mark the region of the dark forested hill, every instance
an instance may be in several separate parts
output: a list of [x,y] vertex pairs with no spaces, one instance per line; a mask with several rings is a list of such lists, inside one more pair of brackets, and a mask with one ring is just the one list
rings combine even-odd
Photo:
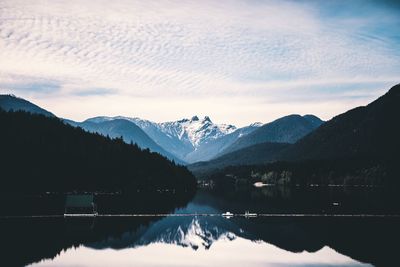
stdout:
[[316,130],[300,140],[281,154],[277,159],[282,160],[296,161],[313,159],[314,160],[325,159],[352,158],[372,158],[399,159],[400,141],[400,124],[399,120],[400,110],[400,84],[393,87],[384,95],[366,106],[355,108],[337,116],[322,125]]
[[64,120],[69,124],[80,127],[87,131],[104,135],[113,138],[122,136],[123,140],[127,143],[135,143],[142,149],[149,148],[152,152],[156,152],[180,164],[186,163],[164,149],[154,141],[139,127],[135,123],[125,119],[113,119],[115,120],[110,120],[95,122],[87,120],[81,123],[75,122],[68,120]]
[[95,191],[99,190],[110,191],[151,190],[162,188],[187,190],[195,188],[195,181],[193,176],[185,167],[176,165],[157,153],[152,153],[148,150],[141,150],[138,146],[126,144],[121,138],[113,139],[86,132],[80,128],[69,126],[57,118],[51,118],[41,115],[36,115],[23,112],[7,112],[0,110],[0,138],[1,190],[8,192],[34,192],[55,191],[62,192],[75,190],[80,191]]
[[[395,85],[386,94],[364,107],[357,107],[335,117],[295,143],[286,147],[271,156],[271,151],[259,149],[257,153],[268,158],[269,164],[265,161],[263,165],[255,166],[237,166],[219,172],[223,175],[227,173],[245,179],[251,174],[258,173],[252,176],[256,179],[264,178],[267,183],[318,184],[334,184],[341,185],[345,184],[368,185],[391,185],[400,186],[399,176],[400,172],[398,167],[400,146],[400,125],[398,117],[400,113],[400,85]],[[193,169],[198,174],[210,172],[206,164],[202,164],[202,169]]]
[[[101,134],[113,138],[122,136],[123,140],[127,143],[136,143],[140,148],[144,149],[149,148],[152,152],[156,152],[180,164],[186,163],[164,149],[154,141],[140,128],[133,122],[125,119],[108,120],[104,121],[87,120],[83,122],[76,122],[72,120],[64,119],[63,121],[73,126],[82,128],[87,131]],[[0,108],[6,111],[23,111],[35,114],[41,114],[50,117],[55,117],[55,115],[48,111],[24,99],[11,95],[0,95]]]
[[294,143],[318,127],[324,122],[317,117],[312,115],[299,116],[301,115],[289,115],[278,119],[272,122],[265,124],[249,134],[240,138],[220,153],[221,155],[253,145],[267,142],[271,143],[275,142],[280,143]]

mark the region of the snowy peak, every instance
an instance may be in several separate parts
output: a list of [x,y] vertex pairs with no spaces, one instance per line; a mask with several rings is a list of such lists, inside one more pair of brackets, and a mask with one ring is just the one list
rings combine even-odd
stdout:
[[[204,123],[207,122],[212,123],[212,122],[209,116],[205,116],[201,121]],[[199,117],[196,115],[195,115],[189,120],[192,122],[200,121]],[[183,119],[180,121],[190,121],[187,119]]]
[[188,119],[183,119],[178,121],[161,123],[158,124],[161,130],[167,134],[172,137],[176,137],[180,140],[187,143],[191,144],[195,150],[199,145],[200,145],[211,140],[216,139],[220,137],[230,133],[236,130],[236,127],[232,125],[220,124],[215,124],[211,121],[210,117],[206,116],[201,119],[197,116],[193,116],[190,120]]
[[[174,121],[158,123],[136,117],[131,118],[122,116],[110,117],[102,116],[89,119],[85,122],[99,123],[112,120],[120,119],[127,120],[134,123],[138,126],[159,145],[167,151],[179,158],[189,162],[201,160],[207,157],[211,157],[220,150],[215,147],[221,145],[225,147],[240,137],[249,133],[262,125],[261,123],[257,123],[238,129],[234,125],[226,124],[215,124],[209,116],[202,117],[195,115],[194,116]],[[212,147],[210,151],[208,149]]]
[[[208,141],[216,139],[233,132],[237,129],[235,126],[226,124],[217,124],[213,123],[209,116],[201,117],[194,115],[189,119],[185,118],[177,121],[158,123],[138,118],[133,118],[121,116],[112,117],[102,116],[91,118],[85,121],[88,122],[99,123],[112,120],[121,119],[127,120],[133,122],[153,138],[156,142],[161,143],[160,138],[156,136],[158,132],[164,134],[170,139],[174,139],[178,140],[187,146],[190,151],[194,150],[202,144],[207,143]],[[163,146],[164,144],[159,144]]]
[[212,123],[210,118],[207,116],[205,116],[203,120],[205,122],[207,122]]

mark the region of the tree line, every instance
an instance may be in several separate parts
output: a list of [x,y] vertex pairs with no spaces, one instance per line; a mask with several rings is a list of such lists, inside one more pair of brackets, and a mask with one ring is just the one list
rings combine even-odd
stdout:
[[92,191],[123,192],[154,190],[175,190],[180,191],[194,190],[196,183],[194,176],[183,166],[178,165],[157,153],[150,152],[148,149],[142,150],[135,144],[127,144],[120,138],[113,139],[94,133],[89,133],[78,127],[76,128],[65,124],[62,120],[19,111],[15,112],[7,112],[0,109],[0,160],[1,192],[48,192]]

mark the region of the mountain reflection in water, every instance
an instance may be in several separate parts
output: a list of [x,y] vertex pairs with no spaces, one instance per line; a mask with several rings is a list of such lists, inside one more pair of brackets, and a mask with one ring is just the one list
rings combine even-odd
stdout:
[[[260,217],[247,219],[241,216],[228,219],[219,216],[173,216],[169,217],[142,217],[126,218],[104,217],[80,219],[49,218],[35,219],[14,219],[0,220],[2,241],[2,261],[4,266],[153,266],[392,266],[396,262],[397,248],[396,243],[399,239],[398,219],[374,218],[266,218]],[[230,210],[249,207],[250,202],[239,196],[237,202],[227,196],[204,191],[199,191],[192,201],[184,207],[176,209],[173,213],[220,213]],[[257,203],[253,203],[254,209],[257,210]]]
[[371,266],[373,265],[360,263],[346,256],[340,254],[327,246],[316,252],[312,253],[307,252],[295,253],[289,252],[267,243],[261,242],[254,242],[238,237],[232,239],[223,237],[215,242],[211,250],[200,249],[196,251],[165,243],[153,243],[147,246],[143,246],[135,248],[128,248],[121,250],[104,249],[100,251],[85,247],[81,247],[61,253],[61,255],[52,260],[42,262],[32,266],[145,266],[236,266],[240,267],[245,266]]

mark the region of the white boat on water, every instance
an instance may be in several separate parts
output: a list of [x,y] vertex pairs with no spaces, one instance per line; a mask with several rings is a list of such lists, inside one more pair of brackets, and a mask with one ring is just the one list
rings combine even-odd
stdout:
[[233,217],[233,213],[232,213],[228,211],[228,212],[223,213],[222,216],[229,219],[229,218]]

